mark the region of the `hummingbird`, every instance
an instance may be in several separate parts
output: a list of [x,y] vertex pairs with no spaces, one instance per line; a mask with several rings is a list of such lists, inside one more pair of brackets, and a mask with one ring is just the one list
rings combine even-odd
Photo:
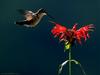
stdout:
[[18,10],[20,14],[21,13],[24,17],[25,19],[21,21],[16,21],[15,24],[17,24],[21,26],[29,27],[33,27],[37,26],[40,21],[41,21],[44,16],[48,16],[50,18],[55,19],[50,15],[49,15],[47,11],[45,9],[41,8],[39,9],[35,12],[35,13],[29,10],[25,10],[21,9]]

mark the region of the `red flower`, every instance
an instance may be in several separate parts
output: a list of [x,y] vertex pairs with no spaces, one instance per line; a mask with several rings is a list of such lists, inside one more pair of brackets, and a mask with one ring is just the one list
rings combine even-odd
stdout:
[[73,39],[77,40],[81,45],[81,39],[84,38],[86,42],[87,38],[89,38],[90,37],[88,33],[89,31],[93,31],[94,26],[92,25],[94,24],[90,24],[80,28],[80,29],[77,30],[77,24],[74,25],[72,29],[70,29],[66,28],[66,27],[54,22],[52,22],[54,25],[55,23],[55,25],[51,31],[52,33],[55,37],[59,37],[59,40],[62,41],[69,41],[71,43],[75,40]]
[[55,24],[55,25],[51,31],[54,36],[55,37],[59,37],[60,42],[61,41],[66,39],[67,38],[66,34],[67,36],[67,31],[66,33],[67,29],[66,27],[61,25],[54,22],[51,22]]

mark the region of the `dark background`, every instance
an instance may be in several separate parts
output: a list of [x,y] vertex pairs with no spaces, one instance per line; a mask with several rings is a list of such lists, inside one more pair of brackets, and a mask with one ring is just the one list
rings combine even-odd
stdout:
[[[80,61],[84,68],[87,74],[88,75],[100,75],[100,29],[100,1],[98,0],[0,0],[0,74],[7,73],[11,73],[8,75],[13,75],[14,73],[20,75],[57,75],[58,64],[59,65],[60,64],[68,58],[68,53],[64,53],[63,49],[63,44],[59,43],[57,38],[55,40],[50,31],[53,26],[52,24],[48,22],[48,20],[52,20],[45,16],[42,21],[39,23],[37,27],[33,28],[20,27],[20,26],[14,24],[14,21],[23,19],[22,18],[21,16],[17,11],[17,9],[26,9],[34,11],[38,10],[40,8],[45,8],[54,18],[55,16],[55,20],[53,20],[66,26],[71,28],[72,27],[74,23],[78,23],[80,27],[84,25],[92,23],[96,27],[94,32],[90,33],[91,37],[91,38],[86,41],[85,44],[83,41],[83,45],[78,45],[72,49],[73,54],[73,58]],[[79,67],[79,66],[73,64],[73,69],[72,71],[73,75],[83,75]],[[62,75],[68,75],[68,66],[67,64],[62,73]]]

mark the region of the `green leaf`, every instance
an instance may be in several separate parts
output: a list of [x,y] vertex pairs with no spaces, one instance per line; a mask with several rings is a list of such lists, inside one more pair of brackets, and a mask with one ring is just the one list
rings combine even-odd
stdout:
[[64,52],[70,49],[71,47],[71,43],[67,41],[66,43],[65,41],[65,47]]

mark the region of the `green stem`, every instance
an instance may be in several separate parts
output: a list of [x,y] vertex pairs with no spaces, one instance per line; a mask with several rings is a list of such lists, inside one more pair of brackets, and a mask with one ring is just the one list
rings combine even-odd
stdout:
[[71,75],[71,49],[69,49],[69,75]]

